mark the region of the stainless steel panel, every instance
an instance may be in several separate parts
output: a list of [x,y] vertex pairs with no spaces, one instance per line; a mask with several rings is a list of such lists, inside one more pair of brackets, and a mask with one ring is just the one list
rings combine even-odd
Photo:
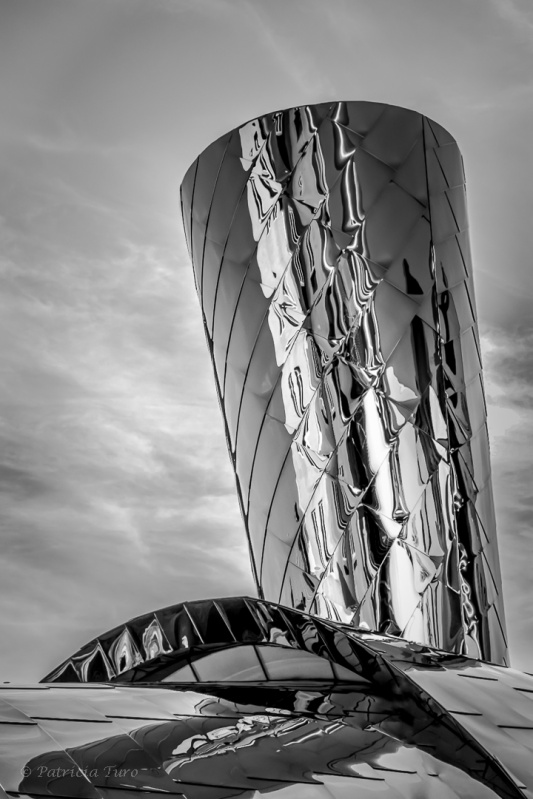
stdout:
[[[204,208],[211,206],[210,216],[228,220],[217,240],[235,241],[231,262],[252,268],[236,306],[234,276],[214,256],[205,259],[203,286],[216,278],[220,312],[235,318],[216,324],[214,347],[218,373],[227,351],[224,406],[259,590],[270,599],[292,602],[291,595],[317,612],[390,631],[458,652],[505,654],[501,589],[499,585],[488,603],[478,594],[488,582],[473,577],[484,568],[478,553],[488,550],[492,565],[498,560],[490,495],[477,499],[491,480],[472,281],[462,157],[452,136],[436,123],[412,111],[374,103],[351,102],[298,108],[263,116],[233,133],[224,160],[219,159],[226,137],[200,156],[194,194],[189,176],[182,189],[185,209],[199,202],[198,220],[206,220]],[[207,326],[211,332],[212,290],[198,286]],[[236,222],[228,219],[242,194]],[[208,162],[218,175],[206,180]],[[245,230],[241,254],[237,243]],[[288,561],[280,573],[283,551]],[[258,251],[250,263],[254,240]]]

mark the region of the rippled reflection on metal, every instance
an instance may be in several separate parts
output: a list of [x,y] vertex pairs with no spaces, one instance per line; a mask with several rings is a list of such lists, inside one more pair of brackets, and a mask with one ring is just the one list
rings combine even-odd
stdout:
[[[12,796],[60,796],[108,799],[147,796],[160,792],[196,799],[251,798],[263,794],[321,799],[386,795],[517,799],[533,795],[530,760],[533,749],[533,678],[515,671],[334,622],[261,600],[239,597],[181,603],[132,620],[104,634],[80,650],[34,688],[1,687],[0,696],[0,785]],[[157,649],[145,645],[155,628],[161,646]],[[107,684],[100,683],[102,670],[110,675]]]
[[[256,798],[265,795],[275,798],[343,799],[347,796],[372,799],[376,796],[442,796],[448,799],[520,799],[531,794],[523,789],[532,782],[523,765],[528,754],[523,731],[518,739],[488,722],[485,732],[490,739],[490,754],[473,739],[470,728],[479,725],[479,713],[467,717],[439,711],[423,690],[411,691],[401,707],[398,699],[378,687],[311,685],[261,688],[251,699],[247,686],[214,684],[186,689],[182,686],[163,687],[85,686],[78,688],[0,689],[0,778],[7,796],[101,799],[146,799],[162,794],[195,799]],[[511,679],[496,684],[501,694],[517,693]],[[477,690],[472,706],[479,707]],[[515,766],[522,755],[522,769]]]
[[256,580],[264,597],[333,619],[505,664],[506,644],[490,476],[489,453],[468,236],[463,169],[458,145],[442,127],[415,112],[381,104],[352,102],[306,106],[272,114],[251,122],[216,141],[194,162],[182,185],[183,215],[248,536]]

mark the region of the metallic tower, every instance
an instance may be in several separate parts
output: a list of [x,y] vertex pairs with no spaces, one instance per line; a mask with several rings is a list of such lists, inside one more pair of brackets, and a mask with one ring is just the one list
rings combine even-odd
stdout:
[[469,244],[462,159],[455,140],[439,125],[414,111],[372,102],[338,102],[295,108],[263,116],[219,138],[202,153],[189,170],[182,185],[182,204],[187,236],[257,584],[261,597],[333,620],[505,664],[506,642],[490,475],[489,450]]
[[253,121],[216,142],[196,161],[183,186],[184,215],[258,584],[265,594],[283,597],[288,607],[259,598],[233,597],[180,603],[133,618],[89,641],[34,686],[0,685],[0,795],[12,797],[103,799],[155,799],[163,795],[193,799],[263,796],[320,799],[385,796],[493,799],[533,799],[533,677],[465,654],[504,661],[505,649],[483,399],[467,237],[462,166],[456,144],[438,125],[411,111],[367,103],[338,103],[294,109]]

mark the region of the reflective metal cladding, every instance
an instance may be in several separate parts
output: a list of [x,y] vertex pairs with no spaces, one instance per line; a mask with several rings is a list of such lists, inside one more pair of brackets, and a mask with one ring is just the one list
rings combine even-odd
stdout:
[[88,643],[33,689],[0,686],[0,782],[10,796],[64,796],[102,799],[150,797],[159,792],[196,799],[252,798],[262,796],[322,799],[382,796],[517,799],[533,796],[533,773],[529,765],[533,748],[533,677],[508,669],[320,618],[258,599],[230,597],[176,604],[128,621]]
[[289,109],[256,119],[216,140],[191,166],[182,185],[183,216],[256,579],[261,596],[327,618],[499,663],[506,663],[506,642],[490,475],[489,449],[469,245],[462,157],[454,139],[439,125],[414,111],[368,102],[337,102]]
[[259,591],[291,607],[258,598],[236,597],[179,603],[129,620],[83,646],[34,687],[0,685],[0,796],[60,799],[149,799],[163,794],[186,799],[250,799],[268,794],[283,799],[392,798],[533,799],[533,677],[504,668],[506,649],[490,483],[489,456],[460,154],[453,139],[437,124],[411,111],[372,103],[337,103],[291,109],[252,121],[212,144],[188,171],[182,190],[184,218]]

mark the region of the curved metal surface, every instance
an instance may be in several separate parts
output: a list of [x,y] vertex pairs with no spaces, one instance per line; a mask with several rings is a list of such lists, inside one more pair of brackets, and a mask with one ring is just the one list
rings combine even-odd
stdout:
[[[106,796],[106,790],[173,791],[192,799],[245,795],[245,790],[274,791],[300,786],[297,796],[308,796],[312,785],[317,797],[343,797],[356,788],[358,796],[401,788],[403,796],[533,797],[533,780],[529,766],[533,743],[533,678],[508,669],[408,642],[393,636],[371,633],[258,599],[237,597],[182,603],[138,617],[106,633],[82,648],[43,681],[38,689],[4,687],[0,694],[0,783],[7,791],[30,795]],[[60,768],[74,770],[65,781],[57,779]],[[100,683],[103,669],[107,674],[107,686]]]
[[488,799],[522,799],[531,795],[531,776],[515,771],[517,758],[522,756],[522,772],[530,754],[523,733],[519,742],[494,725],[484,731],[491,738],[488,751],[473,739],[463,719],[443,711],[426,693],[412,691],[402,697],[375,687],[314,685],[250,688],[242,684],[162,687],[93,685],[25,688],[0,687],[0,783],[9,797],[69,797],[75,799],[147,799],[161,794],[194,799],[257,798],[261,796],[321,799],[386,796]]
[[182,185],[183,216],[256,579],[260,593],[267,598],[329,618],[499,663],[506,663],[506,640],[491,488],[488,440],[470,256],[462,159],[455,140],[436,123],[413,111],[377,103],[339,102],[291,109],[255,119],[214,142],[191,166]]
[[[459,152],[451,137],[436,124],[410,111],[370,103],[340,103],[294,109],[253,121],[211,145],[191,168],[183,186],[184,215],[257,577],[267,592],[283,595],[294,607],[241,597],[181,603],[129,620],[82,647],[36,686],[0,686],[0,798],[149,799],[162,793],[187,799],[260,799],[344,799],[348,796],[459,799],[533,799],[533,677],[476,659],[479,654],[504,661],[505,647],[483,399]],[[412,641],[434,642],[446,651]],[[309,606],[323,618],[300,611]]]

